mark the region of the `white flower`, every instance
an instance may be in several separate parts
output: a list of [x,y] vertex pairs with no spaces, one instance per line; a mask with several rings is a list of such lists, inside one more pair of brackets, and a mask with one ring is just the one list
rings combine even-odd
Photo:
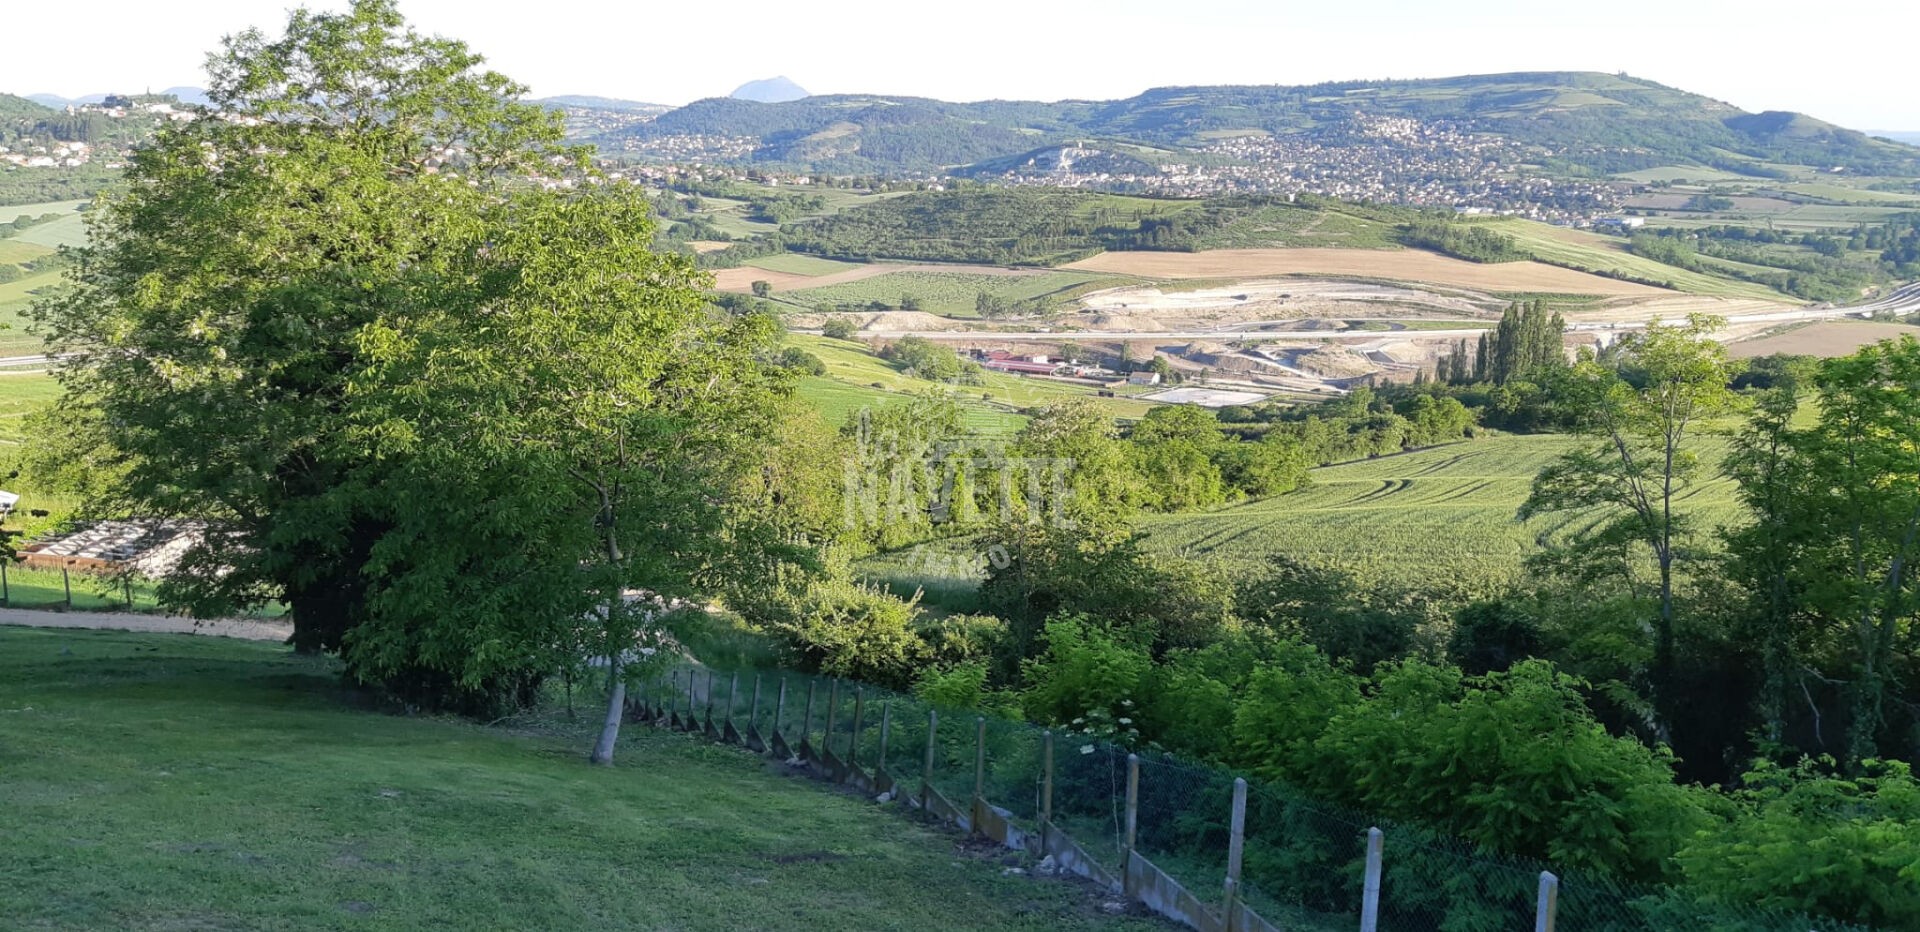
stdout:
[[1133,705],[1132,701],[1129,699],[1121,699],[1121,705],[1129,707]]
[[1093,744],[1086,744],[1081,746],[1080,753],[1084,755],[1089,755],[1095,752],[1095,748]]
[[1132,725],[1132,720],[1126,717],[1122,717],[1117,719],[1118,723],[1124,725]]
[[1081,717],[1077,717],[1072,720],[1072,724],[1080,725],[1085,723],[1085,719]]

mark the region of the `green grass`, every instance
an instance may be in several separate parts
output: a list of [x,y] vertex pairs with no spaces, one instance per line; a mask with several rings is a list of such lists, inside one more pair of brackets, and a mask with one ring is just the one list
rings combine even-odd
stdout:
[[[1148,517],[1141,522],[1151,548],[1250,569],[1281,556],[1343,567],[1368,580],[1429,587],[1437,583],[1482,591],[1514,578],[1542,542],[1593,522],[1593,515],[1552,516],[1521,523],[1515,516],[1540,468],[1585,441],[1564,435],[1500,436],[1408,454],[1316,469],[1309,487],[1296,493],[1212,512]],[[1694,515],[1701,534],[1734,521],[1741,512],[1729,480],[1714,478],[1724,441],[1711,438],[1701,444],[1703,479],[1682,495],[1682,508]]]
[[1516,219],[1503,219],[1483,224],[1488,228],[1513,237],[1521,246],[1544,262],[1584,271],[1623,274],[1636,279],[1670,283],[1678,290],[1701,295],[1792,301],[1789,297],[1760,285],[1685,270],[1629,253],[1625,248],[1625,241],[1600,235],[1553,228],[1536,222]]
[[897,929],[966,928],[1031,929],[1162,928],[1143,920],[1097,916],[1081,887],[1002,874],[1001,864],[957,849],[954,837],[849,795],[785,776],[740,751],[630,726],[613,768],[585,764],[586,733],[558,717],[509,729],[356,709],[331,666],[276,645],[205,637],[0,628],[0,811],[6,812],[7,842],[0,852],[0,915],[8,928],[39,929]]
[[919,300],[922,310],[943,316],[976,317],[978,294],[985,292],[1010,303],[1045,297],[1060,301],[1094,288],[1119,286],[1132,280],[1099,273],[1066,271],[1014,276],[958,272],[898,271],[852,282],[791,292],[785,296],[789,301],[811,307],[824,304],[862,307],[876,301],[897,308],[907,295]]
[[47,202],[8,206],[0,206],[0,223],[9,223],[21,216],[38,217],[51,213],[59,213],[64,214],[77,212],[79,208],[91,202],[84,200],[67,200],[65,201]]
[[[859,388],[872,388],[876,383],[882,391],[918,393],[942,387],[933,383],[906,376],[878,357],[863,343],[802,334],[788,334],[787,341],[818,356],[828,367],[828,378]],[[980,386],[963,386],[953,389],[963,396],[990,395],[992,405],[1020,409],[1076,397],[1091,397],[1118,418],[1139,418],[1152,404],[1124,397],[1099,398],[1094,387],[987,372]]]
[[39,338],[26,331],[27,322],[24,313],[34,299],[33,290],[58,284],[62,279],[62,271],[48,270],[37,274],[30,275],[13,282],[0,283],[0,356],[32,355],[41,351],[43,344]]
[[53,248],[14,239],[0,239],[0,264],[21,264],[55,253]]
[[71,586],[71,609],[85,611],[120,611],[153,612],[159,609],[152,582],[137,581],[132,588],[133,606],[127,604],[127,594],[118,583],[106,578],[71,572],[65,580],[58,570],[30,569],[15,565],[7,568],[5,606],[12,608],[55,609],[67,607],[68,586]]
[[779,254],[746,260],[743,265],[773,271],[812,276],[825,275],[848,270],[859,267],[855,264],[796,254]]
[[15,240],[47,247],[80,246],[85,244],[87,237],[84,214],[73,213],[51,222],[34,226],[14,236]]
[[[808,376],[802,378],[798,387],[799,397],[815,407],[832,426],[839,427],[863,410],[908,401],[908,392],[874,388],[833,379]],[[1012,436],[1027,422],[1026,418],[1008,409],[979,401],[979,392],[963,393],[956,390],[954,394],[960,406],[962,425],[969,431],[982,436]],[[930,383],[925,390],[936,390]]]

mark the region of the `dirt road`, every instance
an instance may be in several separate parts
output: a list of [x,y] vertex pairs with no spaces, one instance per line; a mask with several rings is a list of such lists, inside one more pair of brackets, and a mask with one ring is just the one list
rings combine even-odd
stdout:
[[292,627],[289,622],[240,619],[199,621],[185,617],[121,613],[67,612],[0,608],[0,624],[31,627],[119,630],[152,633],[174,633],[232,637],[256,640],[284,641],[291,635]]

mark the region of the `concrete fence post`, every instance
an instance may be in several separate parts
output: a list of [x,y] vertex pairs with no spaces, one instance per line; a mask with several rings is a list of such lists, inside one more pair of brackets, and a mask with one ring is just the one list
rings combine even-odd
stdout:
[[10,606],[10,585],[7,576],[6,561],[0,559],[0,606]]
[[859,746],[863,724],[863,718],[864,688],[856,688],[852,729],[848,750],[847,763],[849,770],[857,769],[857,765]]
[[878,754],[878,760],[876,764],[876,771],[885,770],[890,738],[890,700],[883,701],[882,718],[879,741]]
[[707,724],[711,725],[713,718],[712,714],[714,703],[714,673],[709,669],[707,677],[707,681],[705,711],[705,719]]
[[1134,893],[1130,865],[1137,838],[1139,790],[1139,758],[1137,754],[1129,754],[1127,759],[1128,765],[1125,806],[1124,839],[1121,862],[1123,892],[1130,896]]
[[976,716],[976,743],[975,766],[972,806],[971,829],[978,834],[982,821],[981,817],[986,805],[984,798],[986,719],[982,716]]
[[66,566],[62,566],[61,570],[63,583],[63,587],[65,592],[65,607],[70,610],[73,608],[73,602],[69,572],[69,570]]
[[730,675],[729,700],[725,710],[724,723],[731,726],[734,709],[737,704],[738,681],[739,677],[737,672]]
[[687,730],[692,730],[693,716],[695,705],[695,683],[697,676],[697,670],[689,669],[688,673],[687,706],[684,724]]
[[757,673],[754,678],[749,711],[748,727],[757,731],[757,723],[758,709],[761,693],[761,676]]
[[1368,829],[1362,905],[1361,932],[1377,932],[1381,889],[1383,834],[1376,826]]
[[1557,902],[1559,887],[1559,881],[1556,875],[1546,871],[1540,873],[1536,909],[1536,917],[1534,927],[1535,932],[1554,932],[1556,925]]
[[923,777],[920,797],[922,812],[930,812],[930,801],[936,746],[936,736],[938,720],[937,710],[929,709],[928,714],[928,730],[923,767]]
[[1224,883],[1224,906],[1223,915],[1226,932],[1236,932],[1239,926],[1240,881],[1244,849],[1248,784],[1244,778],[1236,778],[1231,808],[1229,847],[1226,877]]

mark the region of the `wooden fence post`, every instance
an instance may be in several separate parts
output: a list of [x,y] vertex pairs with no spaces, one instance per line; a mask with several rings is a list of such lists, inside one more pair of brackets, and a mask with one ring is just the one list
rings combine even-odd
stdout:
[[836,724],[838,710],[840,687],[840,680],[836,678],[830,685],[825,721],[823,726],[822,749],[826,755],[832,755],[832,734]]
[[938,719],[937,710],[928,709],[928,731],[923,768],[923,778],[920,796],[922,812],[930,812],[930,798],[932,790],[932,778],[936,746],[936,735]]
[[1557,902],[1559,883],[1558,876],[1543,870],[1540,875],[1534,928],[1535,932],[1554,932],[1556,925]]
[[63,587],[65,591],[65,605],[68,610],[73,609],[73,600],[72,596],[69,572],[68,568],[63,565],[61,569],[63,583]]
[[784,711],[787,697],[787,679],[783,676],[780,681],[780,685],[773,722],[773,734],[782,735]]
[[7,566],[6,561],[0,559],[0,606],[10,606],[10,587],[7,575]]
[[1236,932],[1239,926],[1238,917],[1240,909],[1240,880],[1243,858],[1248,785],[1244,777],[1235,779],[1230,822],[1230,833],[1223,915],[1226,932]]
[[878,760],[876,764],[876,773],[886,771],[890,732],[890,700],[885,700],[883,704],[882,719],[879,742],[878,755]]
[[976,716],[976,746],[974,783],[970,829],[977,834],[983,821],[981,817],[986,805],[984,798],[985,752],[985,739],[986,725],[984,716]]
[[748,727],[757,731],[757,723],[758,705],[761,693],[761,675],[755,674],[750,704]]
[[1379,907],[1381,892],[1383,833],[1376,827],[1368,829],[1365,867],[1361,924],[1361,932],[1377,932]]
[[848,750],[847,763],[849,771],[857,769],[858,746],[861,734],[863,722],[863,710],[864,688],[856,688],[854,711],[851,736]]
[[1051,824],[1054,784],[1054,736],[1051,730],[1045,730],[1043,734],[1043,772],[1040,819],[1041,852],[1044,857],[1049,853],[1048,837],[1051,830]]
[[711,726],[713,718],[712,714],[714,703],[714,675],[713,671],[709,670],[707,680],[705,719],[707,725]]
[[684,722],[685,730],[691,731],[693,723],[693,714],[695,703],[695,683],[698,671],[691,669],[688,672],[687,709]]
[[806,680],[806,713],[801,714],[801,746],[809,751],[812,747],[812,736],[814,736],[814,686],[818,686],[818,682],[811,680]]
[[1125,831],[1121,865],[1123,892],[1130,896],[1134,892],[1132,888],[1130,863],[1137,839],[1138,793],[1139,787],[1139,755],[1129,753],[1128,758],[1128,769],[1125,808]]

